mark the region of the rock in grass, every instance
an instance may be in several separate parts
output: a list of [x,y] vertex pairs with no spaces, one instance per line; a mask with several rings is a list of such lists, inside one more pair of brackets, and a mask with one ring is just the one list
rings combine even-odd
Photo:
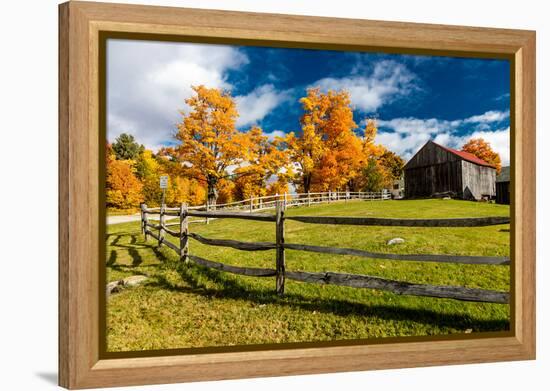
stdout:
[[106,289],[106,295],[108,296],[111,294],[119,292],[126,287],[130,287],[138,285],[147,280],[148,276],[139,275],[135,275],[137,276],[132,276],[116,281],[111,282],[107,284]]
[[109,296],[110,294],[118,292],[122,286],[121,283],[124,280],[117,280],[119,281],[114,281],[107,284],[106,289],[106,295]]
[[387,245],[391,245],[403,243],[406,241],[402,238],[391,238],[387,243]]
[[138,285],[145,281],[147,278],[147,276],[141,275],[138,275],[129,277],[123,279],[123,285],[126,286],[133,286]]

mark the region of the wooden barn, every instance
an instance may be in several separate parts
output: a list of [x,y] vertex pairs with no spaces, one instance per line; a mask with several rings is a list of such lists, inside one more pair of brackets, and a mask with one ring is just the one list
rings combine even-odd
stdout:
[[404,168],[405,188],[405,198],[416,198],[431,197],[446,194],[456,198],[472,200],[477,200],[485,198],[493,198],[496,194],[496,168],[490,164],[469,153],[445,147],[429,140],[407,163]]
[[496,203],[501,204],[510,204],[510,166],[505,166],[507,167],[502,167],[500,174],[496,178]]

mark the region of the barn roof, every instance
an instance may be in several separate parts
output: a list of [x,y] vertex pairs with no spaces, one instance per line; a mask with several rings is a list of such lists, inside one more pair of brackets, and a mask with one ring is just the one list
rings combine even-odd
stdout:
[[462,151],[457,150],[443,146],[432,141],[434,144],[447,151],[461,158],[462,159],[478,165],[490,167],[496,169],[496,166],[493,165],[487,162],[468,152]]

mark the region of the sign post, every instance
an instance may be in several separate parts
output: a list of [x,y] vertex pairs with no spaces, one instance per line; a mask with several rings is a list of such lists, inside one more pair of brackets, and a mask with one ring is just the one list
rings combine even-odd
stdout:
[[165,193],[166,189],[168,186],[168,176],[166,175],[162,175],[164,176],[160,176],[160,187],[162,190],[162,197],[161,206],[163,206],[165,202]]

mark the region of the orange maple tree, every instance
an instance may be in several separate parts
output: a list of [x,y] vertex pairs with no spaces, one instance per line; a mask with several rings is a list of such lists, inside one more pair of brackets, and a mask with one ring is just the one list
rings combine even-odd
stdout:
[[267,194],[268,188],[276,180],[281,183],[287,182],[292,173],[292,168],[287,155],[282,148],[282,142],[281,138],[277,138],[271,142],[263,133],[261,128],[255,126],[248,131],[244,136],[244,143],[246,146],[246,157],[243,165],[235,170],[235,191],[237,198],[244,199],[256,196],[262,196]]
[[235,124],[238,114],[234,100],[229,93],[215,88],[208,88],[201,85],[192,87],[196,94],[185,100],[192,110],[187,114],[182,111],[183,121],[177,125],[178,131],[176,137],[181,143],[177,149],[178,157],[181,163],[188,168],[187,175],[206,182],[208,203],[215,206],[218,196],[218,185],[221,180],[230,176],[228,169],[234,166],[238,166],[246,157],[247,146],[245,136],[235,128]]
[[343,91],[334,92],[330,90],[326,93],[322,93],[319,88],[312,88],[307,90],[307,96],[300,99],[304,113],[301,119],[301,131],[298,136],[290,132],[285,141],[292,160],[299,166],[299,173],[297,184],[301,191],[306,192],[313,190],[326,190],[330,188],[338,188],[347,182],[361,158],[361,151],[360,142],[352,131],[358,127],[353,120],[353,112],[350,106],[349,92]]
[[495,166],[498,174],[501,170],[501,160],[499,154],[492,149],[490,143],[486,141],[482,138],[474,138],[465,143],[462,147],[462,151],[468,152],[490,164]]
[[106,198],[107,206],[122,209],[136,208],[143,201],[142,188],[143,187],[141,183],[134,173],[134,165],[132,160],[116,160],[114,155],[107,155]]
[[[354,121],[349,92],[344,90],[322,93],[318,87],[307,90],[307,96],[300,99],[304,112],[301,119],[302,129],[298,136],[290,132],[285,141],[292,160],[298,164],[299,171],[295,181],[300,191],[306,192],[310,191],[347,190],[356,191],[365,188],[379,187],[387,184],[390,180],[390,172],[382,158],[387,151],[384,146],[374,143],[377,131],[376,121],[372,119],[367,119],[363,135],[360,135],[357,125]],[[367,184],[376,180],[377,185]]]

